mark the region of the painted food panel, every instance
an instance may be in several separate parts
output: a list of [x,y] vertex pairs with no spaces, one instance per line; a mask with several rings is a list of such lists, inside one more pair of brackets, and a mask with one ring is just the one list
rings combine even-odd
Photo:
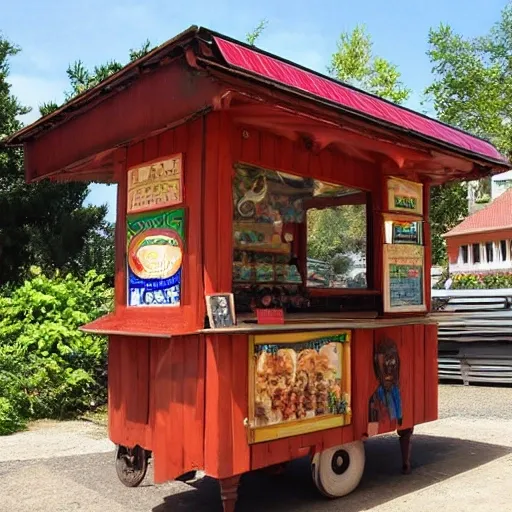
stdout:
[[150,213],[127,219],[128,247],[127,251],[128,267],[128,306],[159,306],[163,305],[174,306],[180,305],[183,252],[184,218],[184,209],[174,211]]
[[339,334],[323,335],[304,341],[287,340],[280,343],[279,335],[275,335],[275,343],[254,344],[254,415],[253,422],[254,428],[280,424],[294,421],[309,420],[330,415],[341,415],[349,413],[350,403],[349,389],[343,384],[343,374],[349,361],[344,361],[344,345],[349,343],[350,335],[347,331]]

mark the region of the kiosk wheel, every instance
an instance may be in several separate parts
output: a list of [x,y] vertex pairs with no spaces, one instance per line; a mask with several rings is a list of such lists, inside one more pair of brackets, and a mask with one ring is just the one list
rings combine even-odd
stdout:
[[364,471],[365,461],[365,451],[363,441],[356,441],[351,443],[330,448],[314,455],[312,462],[312,474],[315,485],[322,494],[329,498],[338,498],[346,495],[353,491],[359,484]]
[[126,487],[137,487],[144,479],[147,471],[149,456],[149,452],[148,452],[138,445],[133,448],[128,448],[118,444],[116,451],[116,471],[119,479]]

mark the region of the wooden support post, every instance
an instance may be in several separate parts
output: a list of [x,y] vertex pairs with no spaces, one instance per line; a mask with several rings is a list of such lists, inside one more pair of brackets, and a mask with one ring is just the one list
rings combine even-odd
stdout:
[[241,475],[237,475],[232,477],[223,479],[220,480],[221,497],[223,504],[223,508],[224,512],[234,512],[238,495],[238,488]]
[[411,470],[410,457],[411,443],[411,439],[413,432],[413,427],[408,429],[398,430],[399,439],[402,459],[402,474],[410,474]]

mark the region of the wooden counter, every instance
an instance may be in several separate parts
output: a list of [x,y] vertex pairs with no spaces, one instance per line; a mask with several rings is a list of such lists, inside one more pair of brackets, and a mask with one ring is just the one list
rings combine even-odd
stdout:
[[291,319],[280,325],[259,325],[254,321],[241,321],[236,326],[227,328],[205,329],[199,331],[200,333],[211,334],[251,334],[271,332],[310,331],[321,330],[344,329],[374,329],[413,325],[421,325],[434,324],[438,323],[436,319],[424,315],[422,316],[416,316],[396,318],[345,318],[337,320],[333,318],[318,318],[315,320],[298,319],[298,320]]

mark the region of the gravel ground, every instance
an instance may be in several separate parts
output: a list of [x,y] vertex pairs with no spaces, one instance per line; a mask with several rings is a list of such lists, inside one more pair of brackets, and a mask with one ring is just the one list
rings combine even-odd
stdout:
[[492,418],[507,419],[512,419],[512,387],[484,386],[471,385],[469,386],[443,384],[439,386],[439,418],[454,417]]
[[[264,473],[253,473],[245,476],[242,482],[237,512],[399,512],[437,512],[441,509],[448,512],[487,512],[491,510],[512,512],[510,485],[512,478],[512,388],[441,385],[440,390],[440,421],[419,426],[413,439],[413,474],[404,478],[399,472],[400,458],[396,436],[382,436],[369,441],[366,448],[367,462],[362,482],[355,492],[340,500],[328,501],[319,496],[311,481],[308,466],[302,461],[294,462],[283,476],[271,477]],[[77,510],[91,512],[221,512],[218,483],[208,478],[200,478],[190,483],[173,482],[162,485],[153,485],[150,473],[140,488],[128,489],[121,485],[115,475],[112,444],[106,439],[104,428],[85,422],[50,423],[41,421],[29,431],[0,439],[1,512],[67,512]]]

